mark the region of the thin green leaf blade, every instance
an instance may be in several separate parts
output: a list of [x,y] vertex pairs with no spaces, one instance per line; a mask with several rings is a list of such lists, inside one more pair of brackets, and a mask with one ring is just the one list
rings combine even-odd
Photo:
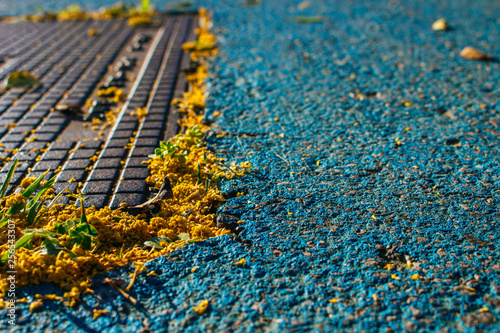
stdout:
[[29,198],[34,192],[38,187],[48,172],[48,170],[41,175],[31,184],[22,192],[22,196],[26,198]]
[[54,183],[57,176],[54,176],[46,182],[43,186],[42,188],[29,203],[28,202],[27,208],[31,208],[31,206],[32,206],[37,203],[37,202],[40,198],[46,191],[50,189],[50,188],[53,184]]
[[16,168],[18,162],[17,158],[13,163],[9,170],[6,178],[1,188],[0,189],[0,199],[3,198],[6,192]]
[[[28,244],[34,236],[36,234],[27,234],[20,238],[16,243],[14,247],[14,250],[16,250]],[[9,257],[9,251],[6,251],[3,255],[0,260],[0,263],[4,264],[7,260]]]

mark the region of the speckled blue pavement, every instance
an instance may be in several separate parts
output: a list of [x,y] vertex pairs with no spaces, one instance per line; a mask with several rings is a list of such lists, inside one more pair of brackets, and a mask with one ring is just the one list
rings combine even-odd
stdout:
[[[207,117],[214,125],[208,139],[211,148],[230,162],[250,161],[254,170],[244,177],[222,183],[224,194],[230,199],[220,210],[244,220],[240,236],[226,236],[192,244],[170,255],[146,264],[158,277],[141,275],[130,294],[139,301],[135,306],[101,282],[104,276],[95,277],[94,293],[85,295],[81,305],[71,310],[57,303],[46,302],[35,314],[22,307],[17,329],[24,331],[135,332],[143,331],[164,332],[308,332],[353,331],[500,332],[500,210],[500,153],[500,63],[465,60],[458,55],[465,46],[474,46],[500,59],[500,3],[496,1],[325,1],[311,0],[308,9],[291,0],[262,1],[258,6],[243,6],[241,1],[196,1],[213,11],[214,31],[219,37],[220,55],[212,62]],[[433,32],[431,23],[444,16],[452,27],[449,31]],[[201,316],[192,309],[203,299],[210,300],[210,309]],[[293,19],[302,16],[323,16],[323,22],[302,24]],[[107,275],[130,280],[131,266],[111,272]],[[110,311],[92,320],[92,307]],[[52,286],[24,289],[28,295],[38,290],[51,291]],[[243,258],[248,262],[241,267],[233,264]]]

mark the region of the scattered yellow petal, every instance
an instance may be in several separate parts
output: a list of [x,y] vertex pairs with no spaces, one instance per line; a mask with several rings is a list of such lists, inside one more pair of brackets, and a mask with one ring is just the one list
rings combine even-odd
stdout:
[[29,308],[30,311],[34,311],[35,310],[43,304],[42,300],[40,299],[38,299],[30,303]]
[[243,257],[242,259],[241,259],[237,262],[234,263],[235,266],[242,266],[246,265],[247,262],[246,261]]
[[109,313],[109,311],[107,310],[99,310],[93,309],[93,319],[97,319],[99,317],[103,314]]
[[205,313],[208,308],[210,304],[208,300],[203,300],[199,303],[198,307],[194,307],[193,309],[196,313],[201,314]]
[[159,277],[159,276],[153,269],[152,271],[146,274],[146,276],[152,276]]

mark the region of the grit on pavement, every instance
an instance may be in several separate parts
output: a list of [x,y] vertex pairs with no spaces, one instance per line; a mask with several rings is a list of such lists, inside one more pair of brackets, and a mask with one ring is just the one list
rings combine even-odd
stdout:
[[[96,276],[94,293],[85,295],[80,306],[73,309],[48,301],[33,314],[22,306],[18,329],[100,332],[176,331],[189,332],[222,331],[250,332],[261,331],[442,331],[499,331],[500,307],[499,208],[500,66],[497,61],[482,62],[463,59],[458,55],[465,46],[472,46],[500,58],[500,3],[496,1],[318,1],[196,1],[213,12],[213,30],[219,41],[219,56],[212,61],[206,119],[214,123],[208,139],[211,148],[230,162],[250,161],[254,169],[244,177],[222,183],[227,202],[218,213],[230,221],[239,220],[242,231],[238,236],[226,236],[192,244],[145,265],[159,276],[140,276],[130,293],[139,301],[136,306],[100,282],[106,277]],[[444,16],[450,24],[449,31],[432,31],[431,23]],[[211,303],[208,311],[200,316],[192,309],[205,299]],[[107,276],[129,278],[132,266],[110,272]],[[92,319],[93,305],[110,312]],[[25,288],[28,295],[42,288],[46,294],[51,286]],[[234,265],[244,257],[246,265]]]

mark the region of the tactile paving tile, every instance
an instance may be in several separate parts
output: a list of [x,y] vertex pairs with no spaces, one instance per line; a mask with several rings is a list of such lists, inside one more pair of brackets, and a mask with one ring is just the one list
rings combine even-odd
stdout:
[[[12,89],[0,95],[0,158],[19,159],[11,184],[18,184],[25,176],[38,176],[47,170],[49,178],[56,173],[55,190],[69,189],[75,192],[79,187],[85,194],[85,205],[100,208],[107,205],[116,207],[123,203],[134,206],[146,200],[150,192],[144,180],[149,176],[147,166],[143,163],[165,137],[168,131],[177,130],[177,117],[170,113],[171,99],[185,91],[185,82],[179,68],[187,65],[190,57],[182,52],[182,45],[193,34],[195,19],[190,16],[165,17],[153,35],[154,41],[149,42],[145,61],[139,65],[141,69],[111,131],[104,141],[80,140],[58,140],[59,136],[69,127],[72,118],[52,109],[59,104],[84,104],[127,44],[138,30],[127,25],[126,21],[43,22],[32,26],[30,32],[22,36],[14,31],[13,25],[0,24],[0,57],[18,57],[8,65],[0,67],[0,80],[15,70],[27,70],[38,76],[43,83],[42,87],[28,91]],[[129,115],[139,107],[145,107],[149,113],[142,119]],[[0,180],[4,179],[13,162],[7,162],[0,170]],[[96,36],[88,36],[87,31],[93,27],[101,32]],[[8,31],[12,31],[12,39],[4,36]]]

